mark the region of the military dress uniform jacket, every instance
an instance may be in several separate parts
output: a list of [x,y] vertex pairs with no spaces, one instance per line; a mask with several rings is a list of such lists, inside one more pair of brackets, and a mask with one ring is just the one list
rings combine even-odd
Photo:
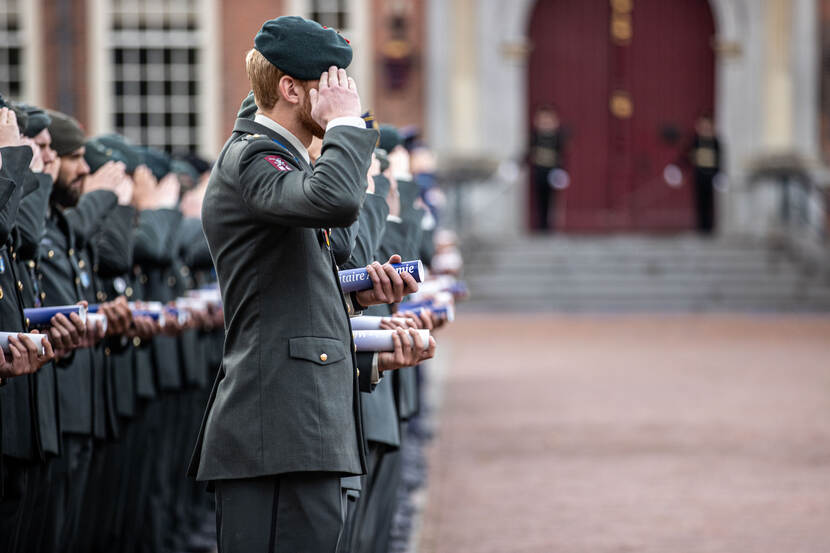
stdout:
[[[38,279],[40,283],[42,305],[47,306],[65,305],[77,303],[83,296],[81,289],[81,274],[75,249],[74,233],[70,228],[63,211],[53,207],[46,224],[45,235],[41,240],[38,266]],[[70,357],[56,361],[59,405],[58,414],[62,433],[93,435],[93,384],[92,361],[89,349],[81,348],[74,351]]]
[[[53,186],[52,178],[45,174],[37,175],[39,185],[37,189],[22,199],[18,212],[15,227],[18,277],[23,284],[21,294],[24,308],[41,306],[41,292],[37,266],[38,250],[41,238],[44,234],[49,200]],[[60,434],[58,420],[57,379],[54,363],[47,363],[36,373],[30,377],[36,419],[35,430],[40,457],[45,459],[47,454],[54,455],[59,454]]]
[[[28,168],[28,163],[31,158],[31,150],[26,152],[27,147],[3,148],[3,166],[0,172],[0,330],[11,332],[23,330],[23,315],[13,258],[12,232],[25,187],[33,181],[36,187],[36,181]],[[35,445],[32,430],[33,410],[29,395],[29,378],[24,376],[9,379],[4,387],[0,389],[0,418],[3,424],[0,451],[5,455],[21,459],[33,459],[35,455]]]
[[313,170],[285,137],[253,121],[238,118],[233,133],[220,154],[211,175],[202,210],[203,225],[218,276],[224,307],[226,334],[222,370],[217,378],[191,465],[199,480],[243,478],[303,471],[330,471],[345,475],[365,473],[365,455],[360,417],[359,386],[369,387],[370,374],[358,375],[345,301],[325,228],[349,226],[357,219],[365,191],[365,178],[378,133],[344,125],[326,131],[321,154]]

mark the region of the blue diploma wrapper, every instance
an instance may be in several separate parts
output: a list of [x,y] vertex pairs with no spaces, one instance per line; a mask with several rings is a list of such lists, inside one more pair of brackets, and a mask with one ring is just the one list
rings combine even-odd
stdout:
[[28,308],[24,309],[24,315],[30,328],[41,328],[51,326],[51,318],[58,314],[62,314],[69,318],[71,313],[77,314],[85,324],[87,311],[82,305],[66,305],[64,306],[59,306],[35,308]]
[[[353,336],[356,349],[359,352],[389,352],[394,350],[392,335],[397,331],[391,330],[358,330],[353,332]],[[425,329],[417,329],[424,343],[425,351],[429,346],[430,331]]]
[[386,320],[391,320],[404,325],[406,324],[407,319],[403,318],[372,316],[361,316],[357,317],[354,317],[350,319],[351,326],[353,330],[381,330],[380,324]]
[[420,314],[423,310],[427,309],[440,318],[446,319],[449,322],[453,322],[455,317],[454,306],[450,304],[437,306],[431,302],[427,301],[425,302],[405,303],[399,304],[398,312],[412,312]]
[[[371,289],[373,285],[366,268],[355,269],[339,271],[339,277],[342,290],[346,293],[361,291]],[[416,282],[422,282],[426,276],[424,266],[420,260],[406,261],[399,264],[392,265],[398,273],[407,272],[412,275]]]
[[29,338],[36,346],[40,355],[44,355],[44,347],[41,341],[48,336],[42,334],[22,333],[10,332],[0,332],[0,346],[4,352],[9,352],[9,336],[18,336],[19,333]]

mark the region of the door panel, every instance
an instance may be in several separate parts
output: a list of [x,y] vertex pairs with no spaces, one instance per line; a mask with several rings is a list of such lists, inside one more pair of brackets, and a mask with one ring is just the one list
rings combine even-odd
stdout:
[[[533,48],[529,65],[529,122],[537,105],[554,104],[570,137],[564,158],[572,186],[558,195],[556,225],[561,229],[579,231],[641,230],[681,230],[693,227],[691,182],[688,167],[684,171],[686,178],[681,188],[668,187],[662,177],[666,164],[680,162],[692,136],[695,119],[702,113],[712,111],[714,102],[714,58],[711,43],[715,28],[707,0],[632,0],[629,15],[631,37],[624,41],[611,39],[612,7],[627,4],[612,0],[539,0],[534,11],[529,30]],[[628,99],[633,110],[630,116],[615,115],[610,107],[615,94]]]

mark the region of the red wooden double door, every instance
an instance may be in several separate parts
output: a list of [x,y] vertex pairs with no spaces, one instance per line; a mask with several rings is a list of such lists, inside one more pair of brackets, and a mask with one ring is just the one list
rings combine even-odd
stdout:
[[529,32],[532,47],[528,70],[529,85],[528,120],[532,123],[534,111],[543,104],[556,107],[567,137],[563,163],[570,177],[570,186],[556,196],[556,227],[572,231],[648,230],[663,231],[690,229],[693,225],[693,185],[688,165],[680,164],[684,177],[682,186],[668,186],[663,174],[667,165],[683,160],[694,132],[695,119],[714,109],[714,23],[708,0],[539,0],[533,11]]

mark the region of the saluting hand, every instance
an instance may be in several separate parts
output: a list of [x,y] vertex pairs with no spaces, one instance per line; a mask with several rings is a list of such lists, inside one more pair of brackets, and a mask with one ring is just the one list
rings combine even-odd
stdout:
[[134,181],[134,186],[132,198],[132,204],[138,211],[156,209],[154,194],[158,183],[150,169],[145,165],[142,164],[135,169],[133,177]]
[[25,136],[20,138],[20,145],[28,145],[33,152],[33,156],[29,166],[32,172],[37,173],[43,172],[44,168],[44,162],[41,147],[35,143],[34,139]]
[[355,80],[348,76],[345,70],[332,66],[328,71],[322,74],[317,89],[312,89],[308,91],[311,104],[311,116],[318,125],[325,129],[330,121],[340,117],[361,117],[361,104]]
[[125,176],[126,167],[124,163],[120,162],[109,161],[104,164],[94,173],[85,177],[83,192],[87,193],[98,190],[107,190],[115,192]]
[[15,112],[6,107],[0,109],[0,147],[7,147],[18,146],[20,143],[20,132],[17,121]]

